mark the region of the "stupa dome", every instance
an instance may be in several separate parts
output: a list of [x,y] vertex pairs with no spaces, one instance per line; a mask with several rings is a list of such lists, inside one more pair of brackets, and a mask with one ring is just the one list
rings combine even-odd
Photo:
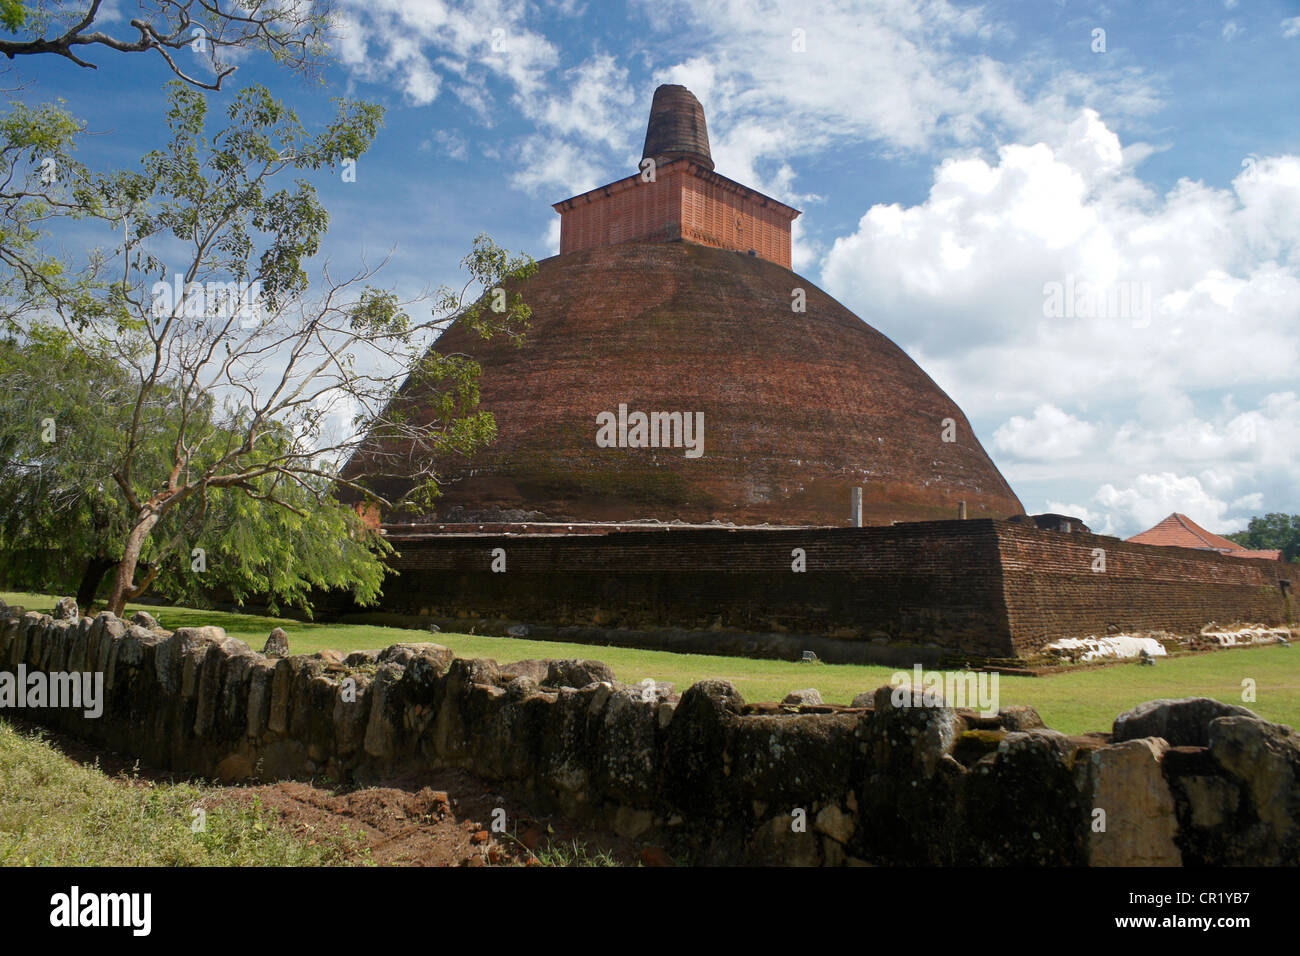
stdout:
[[563,219],[562,254],[540,261],[537,273],[518,288],[534,315],[524,345],[482,338],[455,324],[437,341],[438,351],[468,355],[481,364],[481,407],[495,415],[498,439],[471,459],[439,462],[445,484],[438,513],[528,515],[530,521],[665,521],[840,525],[848,523],[852,488],[862,487],[865,523],[955,518],[964,500],[968,517],[1006,517],[1024,513],[1019,501],[981,446],[962,411],[898,346],[789,267],[791,222],[798,211],[713,172],[700,103],[681,86],[657,89],[645,145],[660,167],[653,182],[636,175],[555,205]]

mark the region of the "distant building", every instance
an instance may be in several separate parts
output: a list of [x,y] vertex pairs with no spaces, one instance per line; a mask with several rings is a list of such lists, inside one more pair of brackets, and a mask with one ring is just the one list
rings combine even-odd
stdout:
[[1039,528],[1064,533],[1091,533],[1091,529],[1080,518],[1054,513],[1041,513],[1043,514],[1011,516],[1008,520],[1018,523],[1032,524]]
[[1153,527],[1125,540],[1131,543],[1215,551],[1235,557],[1274,560],[1281,561],[1281,551],[1277,549],[1250,550],[1237,543],[1208,531],[1198,525],[1185,515],[1178,513],[1173,513]]

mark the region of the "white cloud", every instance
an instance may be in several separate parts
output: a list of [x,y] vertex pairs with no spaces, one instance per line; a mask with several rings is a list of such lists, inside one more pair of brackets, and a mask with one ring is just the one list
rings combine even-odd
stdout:
[[617,149],[630,149],[629,130],[645,122],[640,116],[633,120],[633,106],[636,98],[628,82],[628,73],[609,54],[599,54],[570,70],[565,71],[558,93],[523,102],[524,112],[553,133]]
[[526,138],[521,145],[521,155],[525,158],[521,166],[511,177],[510,184],[531,194],[555,200],[579,194],[607,182],[608,177],[606,168],[594,159],[589,151],[577,145],[563,141],[554,141],[540,134]]
[[1300,36],[1300,16],[1284,19],[1281,23],[1283,36],[1289,38]]
[[[544,74],[558,63],[558,51],[545,37],[525,26],[529,6],[517,0],[476,0],[474,4],[437,0],[343,0],[340,9],[340,37],[334,45],[342,63],[363,79],[392,82],[415,105],[429,105],[438,95],[443,77],[436,67],[463,74],[468,63],[508,81],[520,96],[531,96],[544,86]],[[458,88],[462,98],[478,96],[480,108],[486,108],[483,86],[472,84]]]
[[[1184,179],[1160,196],[1135,173],[1132,157],[1096,112],[1083,110],[1056,141],[1003,145],[995,162],[967,153],[938,166],[927,198],[917,205],[876,205],[864,214],[853,232],[836,240],[822,263],[827,290],[905,347],[974,419],[1001,421],[991,444],[1017,487],[1071,489],[1098,525],[1131,533],[1178,509],[1212,526],[1242,525],[1252,503],[1287,508],[1300,506],[1292,476],[1300,466],[1300,401],[1293,390],[1300,346],[1300,164],[1298,156],[1247,157],[1229,189]],[[1063,289],[1080,308],[1061,314],[1052,308]],[[1206,403],[1235,391],[1250,398],[1241,408],[1228,396],[1217,409]],[[1071,448],[1090,442],[1086,454],[1070,456]]]
[[[1127,474],[1133,477],[1101,484],[1086,505],[1052,503],[1049,509],[1078,515],[1103,533],[1130,535],[1146,528],[1172,511],[1184,512],[1211,530],[1222,533],[1243,528],[1249,516],[1265,509],[1265,501],[1284,502],[1295,493],[1292,477],[1300,468],[1300,396],[1290,391],[1268,395],[1253,409],[1241,411],[1228,395],[1215,416],[1204,418],[1191,414],[1186,396],[1171,402],[1164,415],[1157,409],[1109,428],[1108,451],[1098,452],[1117,476]],[[1006,425],[995,432],[995,448],[1018,458],[1033,458],[1020,445],[1002,439]],[[1032,424],[1008,431],[1015,439],[1032,432]]]
[[[950,160],[937,167],[927,201],[915,206],[877,205],[867,211],[852,234],[837,239],[823,262],[827,290],[906,346],[937,379],[953,386],[978,414],[1008,413],[1046,402],[1065,409],[1082,400],[1114,403],[1123,396],[1290,382],[1300,354],[1295,328],[1300,314],[1300,156],[1256,158],[1226,190],[1184,180],[1161,198],[1126,166],[1118,140],[1090,110],[1072,122],[1062,143],[1004,146],[995,165],[975,156]],[[1121,308],[1089,317],[1050,315],[1051,291],[1055,288],[1091,289]]]
[[442,147],[443,154],[452,159],[463,161],[468,159],[468,142],[462,135],[446,130],[439,130],[434,132],[434,138]]
[[559,254],[561,238],[561,219],[557,216],[548,221],[547,228],[539,240],[549,256]]
[[1262,496],[1257,494],[1226,500],[1214,486],[1216,478],[1212,473],[1200,477],[1167,472],[1139,473],[1123,488],[1107,482],[1084,504],[1050,501],[1047,510],[1080,518],[1096,533],[1126,538],[1148,529],[1175,512],[1182,513],[1212,533],[1225,534],[1244,529],[1250,516],[1262,508]]
[[1093,499],[1109,513],[1116,526],[1128,535],[1147,529],[1174,512],[1185,514],[1198,524],[1215,533],[1226,533],[1244,528],[1246,522],[1243,518],[1229,519],[1230,505],[1206,489],[1197,477],[1181,476],[1171,472],[1139,474],[1129,488],[1118,488],[1110,484],[1103,485]]
[[1246,473],[1262,475],[1281,471],[1288,475],[1300,465],[1300,397],[1289,391],[1267,395],[1258,408],[1238,412],[1231,400],[1226,401],[1219,415],[1212,419],[1189,416],[1168,421],[1129,420],[1117,429],[1112,440],[1111,452],[1113,458],[1144,464],[1160,462],[1192,464],[1209,467],[1231,462]]
[[[862,3],[848,0],[810,5],[792,0],[644,0],[640,8],[653,27],[687,44],[690,52],[656,77],[656,82],[682,82],[699,96],[709,114],[716,163],[720,171],[789,202],[791,182],[779,183],[776,169],[789,160],[845,144],[895,151],[923,151],[938,147],[986,146],[1001,133],[1013,138],[1057,135],[1062,119],[1086,101],[1110,115],[1147,115],[1160,104],[1160,96],[1141,73],[1129,67],[1087,74],[1062,67],[1058,58],[1039,60],[1027,53],[1013,66],[981,53],[996,41],[1013,41],[1010,28],[991,19],[983,7],[961,7],[943,0]],[[795,49],[794,30],[802,30],[803,53]]]
[[1080,457],[1087,451],[1097,431],[1096,427],[1069,414],[1054,405],[1046,404],[1036,407],[1032,419],[1014,415],[994,432],[994,447],[1022,459],[1041,460],[1061,460]]

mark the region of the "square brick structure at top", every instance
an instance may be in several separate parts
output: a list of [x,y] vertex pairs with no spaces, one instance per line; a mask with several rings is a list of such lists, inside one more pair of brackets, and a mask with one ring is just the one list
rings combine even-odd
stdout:
[[661,164],[654,172],[654,181],[644,181],[640,173],[562,201],[552,207],[561,215],[561,254],[627,242],[664,242],[683,241],[750,254],[791,268],[791,223],[801,212],[712,171],[688,157]]

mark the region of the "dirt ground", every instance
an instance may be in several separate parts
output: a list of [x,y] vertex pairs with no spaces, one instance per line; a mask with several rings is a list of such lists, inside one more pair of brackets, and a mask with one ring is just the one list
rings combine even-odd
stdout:
[[[526,805],[498,791],[463,771],[449,770],[349,791],[334,791],[298,781],[222,789],[214,800],[258,801],[263,810],[271,812],[307,842],[334,836],[350,847],[348,861],[386,866],[432,866],[539,865],[564,861],[583,865],[602,853],[621,865],[635,865],[642,858],[636,845],[606,833],[580,828],[562,818],[535,815]],[[572,851],[575,841],[582,850],[581,855]]]

